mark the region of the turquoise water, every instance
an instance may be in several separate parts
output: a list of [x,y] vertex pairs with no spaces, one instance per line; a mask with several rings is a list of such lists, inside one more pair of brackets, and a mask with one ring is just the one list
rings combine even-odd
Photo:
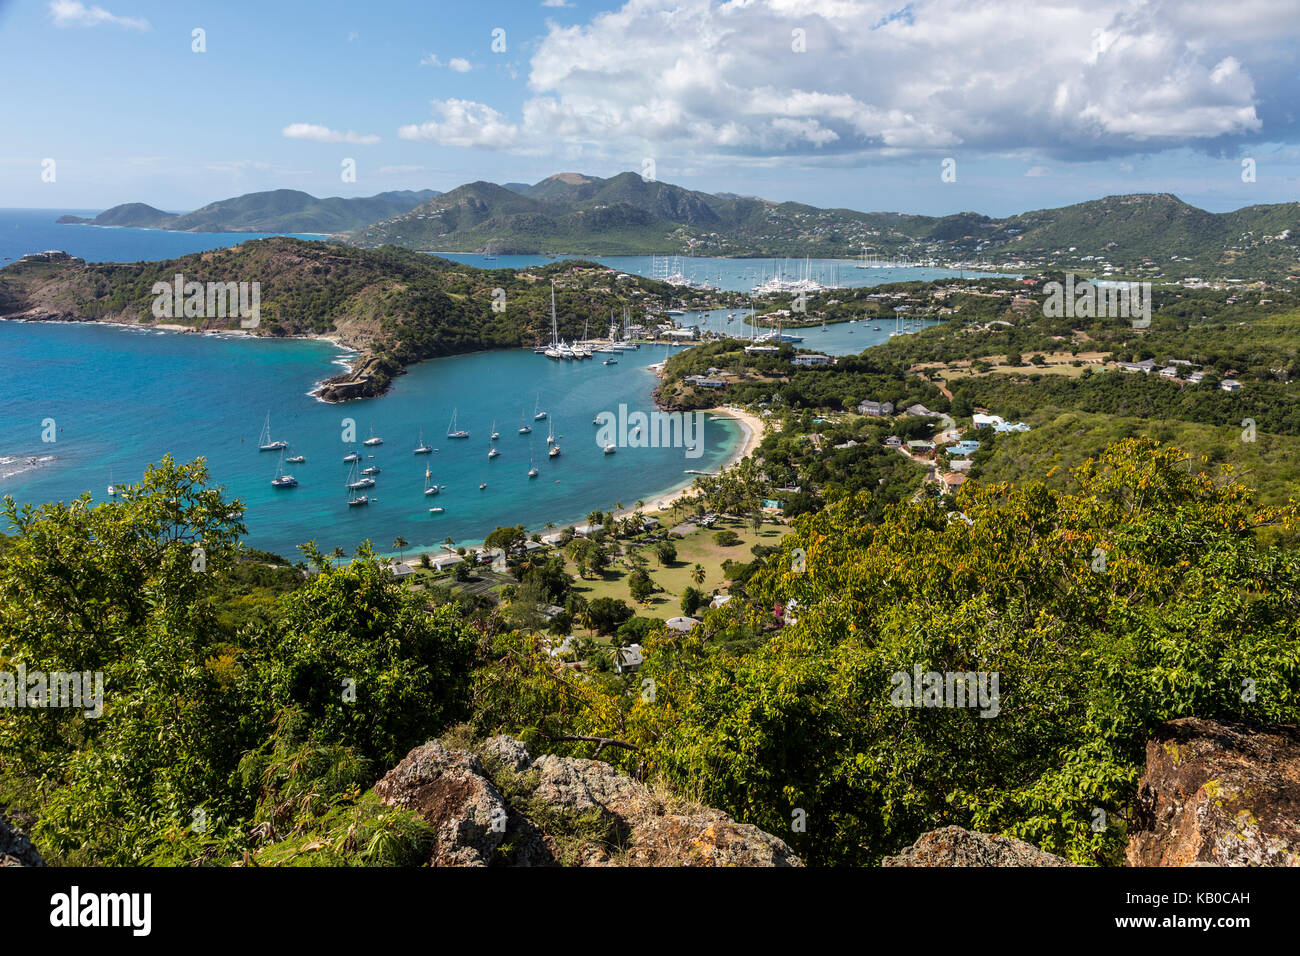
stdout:
[[[623,448],[607,457],[596,443],[592,418],[598,411],[650,410],[655,377],[645,367],[664,358],[664,347],[622,354],[614,367],[591,362],[556,363],[528,352],[501,352],[442,359],[417,365],[384,397],[339,406],[319,403],[307,394],[347,353],[326,343],[188,335],[90,325],[0,323],[0,370],[7,384],[0,406],[0,491],[27,503],[70,499],[87,490],[104,500],[107,484],[137,481],[145,465],[169,453],[181,461],[205,455],[215,481],[247,505],[248,544],[296,557],[295,546],[312,538],[326,552],[339,545],[350,553],[365,538],[386,552],[399,534],[416,547],[480,540],[497,525],[523,524],[534,530],[581,521],[589,511],[655,499],[691,480],[686,470],[716,471],[740,438],[740,426],[728,421],[707,423],[702,458],[686,459],[683,449]],[[93,261],[157,260],[248,241],[251,234],[198,234],[54,224],[65,211],[88,216],[93,210],[0,210],[0,260],[57,248]],[[812,275],[853,286],[954,275],[936,269],[856,270],[844,261],[683,259],[678,263],[686,274],[740,291],[777,272]],[[382,467],[369,507],[348,508],[341,424],[353,418],[360,440],[374,429],[386,442],[362,462]],[[887,340],[893,324],[860,322],[805,330],[802,347],[842,356]],[[279,456],[255,450],[268,409],[274,432],[307,462],[288,466],[300,485],[280,492],[270,487]],[[682,315],[680,321],[748,335],[742,312],[728,325],[725,312]],[[456,255],[465,263],[497,268],[535,266],[547,257]],[[556,421],[563,455],[547,458],[546,424],[531,421],[536,397]],[[606,257],[599,260],[622,271],[653,275],[651,257]],[[444,437],[453,406],[472,439],[451,442]],[[425,464],[445,491],[436,497],[423,496]],[[438,451],[428,457],[412,455],[420,429]],[[495,418],[502,455],[488,461],[488,433]],[[42,422],[49,417],[57,422],[57,442],[41,441]],[[531,441],[516,434],[522,412],[535,429]],[[527,479],[530,449],[541,475]]]
[[[497,525],[524,524],[532,530],[580,522],[590,510],[647,502],[689,481],[686,470],[716,471],[740,437],[741,427],[731,420],[706,423],[703,456],[688,460],[683,449],[622,448],[607,457],[595,439],[594,414],[620,405],[649,412],[655,376],[644,367],[663,358],[647,349],[620,357],[619,365],[605,366],[598,360],[562,364],[524,351],[486,353],[429,361],[412,368],[385,397],[334,406],[308,396],[313,383],[337,371],[330,364],[347,354],[326,343],[138,331],[94,324],[0,323],[0,367],[7,382],[0,423],[0,487],[21,502],[66,501],[87,490],[105,501],[107,484],[137,481],[145,465],[169,452],[180,461],[206,455],[213,480],[246,503],[247,544],[295,558],[297,544],[313,538],[326,551],[340,545],[349,553],[365,538],[387,553],[399,534],[416,547],[436,547],[449,536],[458,542],[479,541]],[[355,419],[358,443],[375,430],[385,444],[362,451],[364,463],[381,466],[368,508],[347,507],[344,418]],[[279,455],[257,452],[258,437],[269,409],[274,437],[290,441],[290,454],[305,454],[307,463],[285,466],[300,480],[297,489],[271,489]],[[547,422],[532,421],[537,396],[554,420],[563,454],[554,460],[546,456]],[[444,438],[453,406],[471,439],[459,441]],[[425,464],[445,491],[432,499],[423,495]],[[492,419],[501,433],[499,458],[487,460]],[[53,417],[58,429],[55,443],[41,442],[42,421]],[[420,429],[435,454],[413,455]],[[534,429],[531,439],[517,434],[522,414]],[[541,475],[529,480],[530,449]],[[427,513],[432,505],[447,509],[441,516]]]

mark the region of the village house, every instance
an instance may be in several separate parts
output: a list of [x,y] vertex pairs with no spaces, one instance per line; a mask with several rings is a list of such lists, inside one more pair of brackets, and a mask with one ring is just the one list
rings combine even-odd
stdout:
[[857,408],[859,414],[868,416],[877,417],[892,415],[895,409],[893,403],[888,401],[880,402],[867,400],[860,403]]
[[1224,379],[1219,384],[1221,389],[1228,392],[1235,392],[1243,388],[1242,383],[1234,379]]
[[819,366],[831,364],[831,360],[829,356],[823,354],[811,353],[801,353],[794,356],[792,360],[792,364],[798,366]]

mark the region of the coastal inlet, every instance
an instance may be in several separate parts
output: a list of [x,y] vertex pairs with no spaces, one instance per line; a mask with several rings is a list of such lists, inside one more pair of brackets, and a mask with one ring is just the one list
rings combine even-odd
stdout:
[[[349,555],[366,538],[385,553],[399,535],[414,548],[434,549],[450,537],[458,543],[479,541],[497,525],[523,524],[532,530],[581,522],[591,510],[658,500],[693,479],[688,470],[713,474],[738,450],[743,431],[734,420],[709,420],[703,431],[701,456],[687,459],[684,448],[620,448],[608,455],[596,440],[595,415],[624,405],[650,413],[656,377],[646,366],[663,359],[663,348],[624,353],[617,364],[547,361],[527,350],[488,352],[431,360],[411,367],[384,397],[331,406],[308,395],[348,354],[325,342],[182,334],[89,324],[0,323],[0,359],[10,385],[0,429],[0,455],[54,459],[7,476],[0,490],[21,502],[68,501],[89,489],[97,500],[107,500],[107,487],[138,481],[145,466],[168,453],[180,461],[206,456],[213,481],[246,504],[247,545],[298,559],[297,545],[312,539],[323,551],[342,546]],[[378,467],[367,507],[348,507],[350,466],[342,458],[356,450],[359,470]],[[306,460],[282,466],[299,484],[278,490],[270,484],[281,467],[281,453],[257,451],[269,410],[272,441],[285,440],[284,457]],[[42,421],[52,417],[58,426],[56,442],[42,442]],[[468,439],[446,438],[453,409]],[[343,419],[356,422],[356,442],[343,443]],[[425,496],[425,469],[442,489],[436,497]],[[547,439],[552,427],[563,454],[549,457]],[[414,455],[421,434],[433,453]],[[365,446],[373,431],[384,444]],[[494,424],[500,439],[488,440]]]

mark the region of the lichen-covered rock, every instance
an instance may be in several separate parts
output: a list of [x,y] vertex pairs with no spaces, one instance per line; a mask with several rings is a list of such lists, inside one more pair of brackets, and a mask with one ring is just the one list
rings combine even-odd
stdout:
[[40,853],[25,835],[12,826],[4,814],[0,812],[0,866],[11,867],[44,867],[45,863]]
[[527,769],[532,762],[532,758],[525,744],[513,737],[502,735],[488,739],[484,744],[483,750],[485,757],[494,758],[504,766],[515,772],[521,772]]
[[431,861],[434,865],[585,866],[802,866],[801,862],[785,843],[754,826],[739,824],[720,811],[682,804],[655,792],[603,762],[547,755],[533,761],[523,743],[510,737],[494,737],[478,748],[483,757],[448,749],[436,740],[415,749],[376,785],[375,792],[385,804],[415,810],[431,825],[438,837]]
[[1069,861],[1014,838],[970,831],[957,826],[951,826],[924,833],[913,845],[896,856],[884,858],[881,865],[886,867],[1059,867],[1072,865]]
[[606,846],[592,846],[584,852],[583,866],[802,866],[802,862],[784,842],[754,826],[737,823],[722,812],[707,808],[683,808],[671,806],[648,788],[601,761],[547,755],[533,762],[541,777],[532,798],[560,810],[582,813],[597,810],[610,815],[621,835],[619,853]]
[[1140,782],[1137,806],[1125,856],[1130,866],[1184,866],[1202,864],[1222,866],[1300,866],[1300,727],[1279,727],[1266,730],[1193,718],[1183,718],[1166,723],[1146,746],[1146,768]]
[[375,785],[375,792],[384,804],[417,812],[435,831],[435,843],[430,863],[439,866],[484,866],[505,837],[509,810],[503,797],[488,778],[478,757],[473,754],[445,749],[438,741],[431,741],[413,750]]

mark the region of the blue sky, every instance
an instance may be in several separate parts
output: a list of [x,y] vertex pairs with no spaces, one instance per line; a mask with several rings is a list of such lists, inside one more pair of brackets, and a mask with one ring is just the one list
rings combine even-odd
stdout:
[[[654,163],[655,178],[693,188],[860,209],[940,214],[964,210],[1003,214],[1121,193],[1162,191],[1215,211],[1300,197],[1300,0],[1241,0],[1230,5],[1138,0],[936,0],[908,3],[865,0],[684,0],[455,2],[155,2],[151,0],[0,0],[0,81],[5,91],[0,163],[0,206],[98,209],[133,200],[176,211],[261,188],[297,188],[319,195],[366,195],[402,187],[448,189],[475,179],[534,182],[560,170],[606,175]],[[206,52],[192,52],[194,28],[205,31]],[[356,182],[340,179],[345,158],[356,163]],[[1243,182],[1242,158],[1255,160],[1254,182]],[[54,182],[41,181],[45,159],[55,160]],[[504,50],[493,50],[494,30],[504,31]],[[950,158],[956,179],[940,174]]]

